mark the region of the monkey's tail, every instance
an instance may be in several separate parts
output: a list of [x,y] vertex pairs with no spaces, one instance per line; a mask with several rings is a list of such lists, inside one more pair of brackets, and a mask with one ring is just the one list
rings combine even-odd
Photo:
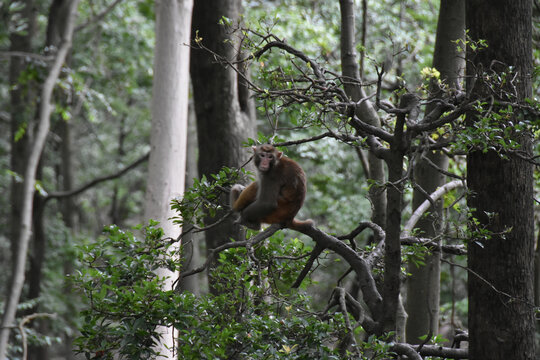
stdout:
[[310,219],[306,220],[300,220],[294,219],[285,225],[287,226],[285,227],[301,232],[313,226],[314,224],[313,220]]

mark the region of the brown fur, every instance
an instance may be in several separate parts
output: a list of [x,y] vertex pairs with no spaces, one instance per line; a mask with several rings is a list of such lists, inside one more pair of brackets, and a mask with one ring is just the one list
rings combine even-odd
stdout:
[[294,219],[304,202],[306,191],[306,179],[304,171],[295,161],[285,156],[271,145],[265,144],[254,148],[255,163],[258,170],[258,180],[245,188],[240,185],[235,185],[231,191],[231,204],[234,211],[242,213],[238,222],[254,229],[260,229],[260,223],[279,224],[294,229],[299,230],[312,225],[312,220],[301,221]]

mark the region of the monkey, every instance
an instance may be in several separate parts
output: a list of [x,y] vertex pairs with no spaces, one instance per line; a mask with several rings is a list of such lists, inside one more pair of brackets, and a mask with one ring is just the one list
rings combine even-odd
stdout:
[[251,229],[259,230],[261,223],[272,224],[280,224],[285,227],[297,230],[301,230],[312,225],[312,220],[301,221],[294,218],[302,206],[305,198],[306,190],[306,177],[302,168],[293,160],[285,156],[273,146],[269,144],[264,144],[257,146],[253,146],[254,160],[258,175],[258,180],[245,187],[237,183],[231,188],[230,199],[231,206],[234,211],[240,213],[240,217],[237,222]]

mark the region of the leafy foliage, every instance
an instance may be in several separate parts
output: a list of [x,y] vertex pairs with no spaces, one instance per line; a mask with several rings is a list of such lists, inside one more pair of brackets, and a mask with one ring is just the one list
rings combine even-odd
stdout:
[[222,195],[234,184],[239,182],[241,175],[247,176],[248,172],[244,169],[232,169],[227,167],[223,167],[218,174],[211,174],[211,180],[204,176],[200,179],[194,178],[192,186],[184,191],[182,198],[174,199],[171,202],[171,206],[179,215],[172,218],[175,224],[182,225],[186,223],[193,224],[201,228],[204,226],[204,216],[215,217],[218,210],[221,210],[226,205],[221,202]]
[[[219,255],[219,266],[213,275],[219,295],[196,296],[190,293],[162,289],[162,279],[154,271],[160,267],[175,271],[181,267],[174,241],[162,238],[162,230],[153,222],[141,229],[144,237],[140,238],[115,226],[106,227],[101,241],[80,247],[79,258],[83,266],[73,280],[73,284],[88,298],[89,308],[84,310],[80,336],[76,341],[77,348],[89,358],[112,358],[117,355],[127,359],[148,359],[157,356],[153,346],[161,339],[156,326],[174,326],[178,331],[178,351],[185,358],[200,358],[205,359],[232,358],[242,359],[255,358],[288,359],[322,358],[331,359],[344,358],[330,346],[347,332],[342,315],[327,316],[312,309],[310,299],[302,292],[291,291],[289,287],[301,264],[290,259],[309,250],[302,242],[294,239],[285,242],[279,236],[257,247],[252,258],[246,257],[246,249],[232,249]],[[363,345],[366,351],[381,354],[386,352],[385,347],[380,348],[374,337]]]

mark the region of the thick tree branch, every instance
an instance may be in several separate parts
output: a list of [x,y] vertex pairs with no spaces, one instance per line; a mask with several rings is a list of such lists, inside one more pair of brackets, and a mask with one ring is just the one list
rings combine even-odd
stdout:
[[461,359],[468,359],[468,349],[459,349],[443,347],[438,345],[424,345],[418,353],[419,346],[407,344],[408,343],[396,343],[391,347],[391,351],[395,352],[400,355],[406,355],[409,359],[422,360],[426,356],[431,356],[444,358]]
[[312,226],[301,231],[301,232],[310,237],[322,248],[332,250],[345,259],[349,265],[353,268],[356,273],[364,296],[364,300],[368,306],[376,322],[382,317],[382,298],[376,286],[375,281],[368,266],[366,261],[354,250],[346,244],[335,237],[325,233],[319,229]]

